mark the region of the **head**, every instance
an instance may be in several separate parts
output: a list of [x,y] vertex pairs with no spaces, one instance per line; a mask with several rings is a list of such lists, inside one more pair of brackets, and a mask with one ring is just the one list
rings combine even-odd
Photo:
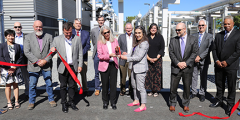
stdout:
[[72,35],[72,23],[68,22],[67,22],[63,24],[63,28],[61,29],[63,29],[63,33],[66,39],[67,37],[68,41],[71,37]]
[[148,41],[148,38],[146,36],[146,31],[145,31],[143,26],[137,26],[136,28],[135,26],[134,34],[133,43],[133,47],[137,46],[138,45],[142,43],[140,42],[147,41]]
[[182,37],[186,35],[186,25],[183,23],[178,23],[176,27],[176,30],[175,30],[178,36],[178,37]]
[[114,42],[114,38],[111,30],[108,26],[104,25],[103,25],[100,30],[99,39],[104,45],[106,42],[107,41]]
[[12,43],[14,42],[15,36],[15,32],[12,30],[9,29],[4,32],[5,39],[6,37],[7,42]]
[[198,29],[200,33],[204,33],[207,27],[206,22],[206,20],[202,19],[200,19],[198,23]]
[[20,22],[15,22],[14,25],[14,30],[16,34],[18,34],[22,33],[22,27]]
[[81,18],[76,18],[74,21],[73,27],[74,25],[75,29],[79,31],[80,30],[82,26],[81,22]]
[[43,33],[43,25],[41,21],[39,20],[35,20],[37,21],[34,21],[33,27],[36,35],[39,36],[41,36]]
[[149,35],[154,35],[159,34],[158,25],[156,23],[152,23],[149,28],[148,31],[148,35],[151,36]]
[[129,35],[131,35],[133,29],[132,24],[128,22],[127,24],[126,22],[125,29],[126,33]]
[[99,27],[102,27],[103,26],[105,21],[105,17],[103,15],[99,15],[97,19],[97,20]]
[[229,32],[233,29],[234,25],[233,17],[231,16],[226,16],[224,19],[224,29],[228,32]]

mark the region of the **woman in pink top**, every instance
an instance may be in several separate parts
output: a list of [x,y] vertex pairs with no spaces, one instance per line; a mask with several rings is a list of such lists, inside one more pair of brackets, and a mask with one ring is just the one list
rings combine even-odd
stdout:
[[102,95],[103,105],[103,109],[107,109],[108,107],[109,102],[108,91],[109,85],[110,87],[110,102],[113,110],[115,110],[117,109],[116,104],[116,99],[117,99],[116,95],[117,73],[118,65],[118,61],[116,57],[116,53],[118,52],[118,41],[113,37],[111,29],[107,26],[105,26],[105,25],[101,27],[99,37],[97,46],[97,50],[98,56],[100,61],[99,62],[98,70],[100,71],[102,84]]

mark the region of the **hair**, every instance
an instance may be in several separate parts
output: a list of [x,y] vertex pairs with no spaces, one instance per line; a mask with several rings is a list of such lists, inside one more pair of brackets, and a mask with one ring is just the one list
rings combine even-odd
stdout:
[[229,19],[234,20],[232,16],[228,15],[229,16],[225,16],[224,20],[227,19]]
[[132,26],[133,27],[131,23],[129,22],[127,22],[125,26],[125,29],[128,24]]
[[81,18],[76,18],[74,19],[74,23],[75,25],[75,21],[80,21],[78,22],[82,23],[81,20]]
[[199,25],[200,21],[204,21],[204,24],[207,25],[207,23],[205,19],[200,19],[198,22]]
[[157,24],[156,23],[152,23],[149,28],[148,31],[147,37],[148,36],[152,35],[151,34],[150,30],[151,30],[153,26],[156,26],[157,30],[158,31],[154,34],[157,35],[155,36],[160,35],[159,29]]
[[[148,39],[146,35],[146,32],[143,26],[139,26],[135,27],[133,39],[133,47],[137,47],[136,46],[141,44],[142,42],[147,41],[148,43]],[[135,34],[136,29],[140,29],[142,31],[143,35],[142,39],[140,41],[136,39]]]
[[15,31],[14,31],[10,29],[9,29],[4,32],[4,36],[7,37],[8,35],[12,35],[15,36]]
[[98,40],[101,41],[102,44],[106,44],[106,40],[102,34],[103,34],[104,29],[106,29],[110,31],[110,36],[109,40],[110,42],[114,42],[114,38],[111,30],[108,26],[104,25],[103,25],[100,30],[100,33],[98,37]]
[[63,29],[68,30],[71,28],[72,28],[72,23],[68,22],[66,22],[65,24],[64,22],[62,29],[65,30]]
[[98,21],[98,19],[103,17],[105,22],[105,17],[103,15],[99,15],[97,18]]

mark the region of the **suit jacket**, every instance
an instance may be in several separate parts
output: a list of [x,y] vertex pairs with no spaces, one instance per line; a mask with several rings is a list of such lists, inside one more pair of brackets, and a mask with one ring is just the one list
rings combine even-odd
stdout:
[[[110,58],[109,55],[109,51],[107,45],[108,44],[104,44],[100,42],[102,41],[98,41],[97,50],[99,59],[99,63],[98,70],[102,72],[105,72],[107,70],[109,63]],[[115,51],[116,46],[119,46],[118,42],[115,38],[114,42],[111,43],[112,51],[112,52],[116,52]],[[118,70],[118,61],[116,57],[113,57],[113,59],[115,63],[115,66]]]
[[[35,32],[32,32],[25,36],[24,45],[24,53],[28,60],[28,64],[27,68],[29,72],[39,72],[42,68],[44,71],[48,71],[51,70],[52,66],[52,57],[51,55],[46,58],[45,58],[48,54],[50,51],[50,47],[52,43],[52,35],[51,35],[47,33],[43,33],[42,38],[43,39],[42,46],[42,52],[40,49],[39,44],[36,37]],[[44,57],[46,61],[49,61],[42,67],[41,67],[36,64],[31,64],[36,62],[40,59],[44,59]]]
[[[121,34],[118,39],[119,47],[120,45],[121,54],[124,52],[126,52],[126,54],[128,50],[127,46],[128,42],[133,42],[131,41],[127,41],[126,34]],[[126,61],[126,60],[119,59],[119,64],[123,66],[125,65]]]
[[[80,38],[81,36],[82,47],[83,59],[84,61],[88,61],[88,51],[90,47],[90,37],[89,32],[85,31],[86,30],[81,30],[81,34]],[[74,28],[72,31],[72,34],[76,35],[76,32]]]
[[[211,64],[210,53],[212,49],[213,38],[212,34],[206,33],[205,31],[204,36],[202,36],[202,40],[200,45],[199,50],[197,54],[197,56],[201,56],[199,57],[201,58],[199,63],[201,64],[199,65],[210,64]],[[199,33],[194,33],[196,34],[191,34],[194,36],[198,38],[199,40]]]
[[[212,52],[215,63],[217,60],[222,61],[226,61],[228,65],[225,69],[233,69],[238,70],[239,66],[240,48],[240,32],[238,30],[234,29],[233,29],[231,33],[225,42],[224,43],[224,39],[225,31],[219,32],[221,33],[216,34],[213,46],[213,50]],[[216,68],[216,65],[215,66]]]
[[97,51],[97,45],[98,37],[100,33],[100,28],[98,27],[96,27],[92,29],[90,33],[90,38],[92,42],[94,48],[93,51],[92,57],[93,59]]
[[197,37],[196,37],[189,35],[187,36],[187,40],[186,42],[184,54],[183,59],[181,53],[181,49],[178,35],[170,40],[169,49],[169,54],[171,61],[171,73],[176,74],[178,74],[180,70],[180,68],[176,65],[180,62],[186,62],[187,67],[184,69],[182,70],[186,73],[190,73],[193,72],[195,58],[196,58],[198,51],[198,41]]
[[149,48],[149,43],[146,41],[143,42],[135,47],[135,48],[134,52],[132,47],[131,53],[133,54],[127,56],[127,62],[131,62],[129,64],[129,69],[132,69],[134,73],[142,73],[147,71],[148,69],[147,57],[147,53]]
[[[82,67],[83,63],[82,45],[81,38],[73,34],[72,37],[72,57],[73,57],[72,59],[73,63],[72,63],[75,70],[76,73],[78,71],[78,67]],[[66,62],[66,53],[65,40],[65,36],[63,34],[54,38],[53,43],[51,47],[55,47],[57,50],[61,55]],[[62,74],[64,73],[65,69],[66,68],[59,55],[58,54],[57,62],[58,72]]]
[[[0,61],[5,62],[6,62],[10,63],[10,55],[9,55],[7,42],[0,44]],[[15,64],[21,64],[23,56],[23,53],[21,52],[21,48],[19,44],[14,43],[15,57]],[[0,66],[3,68],[7,70],[12,67],[8,66]]]

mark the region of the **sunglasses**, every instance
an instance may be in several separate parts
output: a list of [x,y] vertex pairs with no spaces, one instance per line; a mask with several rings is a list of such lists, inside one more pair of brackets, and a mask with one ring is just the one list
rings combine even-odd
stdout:
[[203,26],[202,27],[206,25],[199,25],[197,26],[199,27]]
[[108,33],[110,33],[110,31],[106,32],[104,32],[104,35]]
[[21,26],[14,26],[14,28],[21,28]]
[[174,31],[179,32],[183,29],[177,29]]

